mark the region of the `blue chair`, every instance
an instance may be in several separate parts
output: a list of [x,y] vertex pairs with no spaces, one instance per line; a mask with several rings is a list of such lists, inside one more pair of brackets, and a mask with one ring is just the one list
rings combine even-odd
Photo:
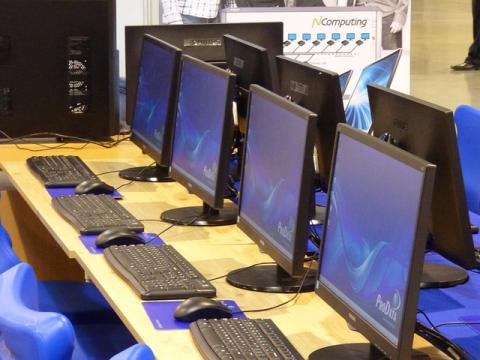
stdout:
[[457,140],[458,144],[467,202],[468,209],[476,214],[480,214],[480,167],[479,163],[480,159],[480,110],[474,108],[466,105],[461,105],[456,109],[454,117],[457,129]]
[[[38,288],[39,309],[43,311],[60,313],[66,316],[72,322],[80,321],[84,322],[91,318],[97,323],[101,321],[113,323],[121,323],[121,321],[98,290],[93,284],[74,281],[63,281],[52,280],[48,281],[38,281]],[[9,235],[4,227],[0,223],[0,273],[20,263],[20,259],[16,255],[12,248],[12,243]]]
[[[21,263],[0,274],[0,359],[28,360],[107,359],[117,354],[114,359],[145,360],[154,359],[152,352],[145,345],[135,346],[135,341],[126,329],[116,328],[95,324],[75,326],[64,316],[58,313],[38,311],[38,303],[37,280],[31,266],[25,263]],[[119,354],[126,346],[134,346]]]

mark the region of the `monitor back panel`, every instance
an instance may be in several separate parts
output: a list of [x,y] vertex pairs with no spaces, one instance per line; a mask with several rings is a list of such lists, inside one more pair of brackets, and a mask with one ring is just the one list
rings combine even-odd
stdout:
[[118,126],[115,114],[115,99],[117,79],[114,42],[115,36],[115,0],[0,0],[2,19],[0,25],[0,129],[12,136],[19,136],[36,132],[52,132],[85,137],[102,137],[116,133]]
[[127,26],[125,30],[126,84],[127,89],[126,110],[127,123],[131,124],[138,78],[138,72],[143,35],[145,32],[182,49],[183,53],[220,66],[225,64],[225,53],[223,39],[223,34],[230,34],[264,47],[268,50],[271,64],[273,64],[275,56],[283,53],[283,23],[278,22],[270,23],[230,23],[183,25],[161,25],[139,26]]

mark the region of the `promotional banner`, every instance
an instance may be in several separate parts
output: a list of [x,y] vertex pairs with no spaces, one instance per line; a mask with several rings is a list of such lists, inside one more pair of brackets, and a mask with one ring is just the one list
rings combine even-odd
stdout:
[[[221,22],[245,22],[282,21],[284,25],[284,54],[300,61],[304,61],[317,66],[332,70],[340,74],[352,70],[352,76],[346,91],[347,100],[355,88],[363,69],[381,58],[388,55],[397,49],[402,47],[402,52],[391,87],[406,93],[410,92],[410,21],[409,0],[374,0],[361,2],[348,0],[343,3],[356,6],[345,7],[331,6],[299,7],[242,7],[234,6],[222,10],[220,18]],[[343,0],[333,1],[320,1],[325,5],[339,5]],[[313,4],[319,1],[303,1],[297,0],[297,3]]]

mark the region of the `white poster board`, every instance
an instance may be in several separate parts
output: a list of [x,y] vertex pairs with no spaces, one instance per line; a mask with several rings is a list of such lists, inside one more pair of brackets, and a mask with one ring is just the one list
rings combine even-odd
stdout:
[[[233,8],[221,10],[221,22],[249,22],[280,21],[284,23],[284,55],[324,68],[340,73],[353,69],[353,74],[346,95],[350,94],[363,68],[391,52],[390,50],[382,50],[381,46],[382,28],[382,13],[375,8],[369,7],[314,7],[308,8],[287,7],[283,8]],[[391,87],[408,94],[410,90],[410,23],[409,16],[403,30],[403,53]]]

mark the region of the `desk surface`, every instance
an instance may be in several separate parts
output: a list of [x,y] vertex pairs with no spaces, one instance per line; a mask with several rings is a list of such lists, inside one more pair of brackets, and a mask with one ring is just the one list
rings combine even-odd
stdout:
[[[159,359],[201,359],[188,331],[183,330],[159,331],[154,329],[143,309],[140,299],[131,289],[110,267],[101,255],[91,255],[79,241],[77,231],[58,215],[52,207],[50,198],[43,186],[31,173],[23,161],[33,153],[17,149],[11,145],[0,145],[0,154],[1,165],[18,191],[66,254],[77,261],[107,299],[138,341],[148,344]],[[177,249],[201,272],[208,278],[224,275],[231,270],[263,261],[272,261],[267,255],[260,253],[252,241],[235,226],[211,228],[183,227],[177,226],[162,235],[163,240]],[[321,347],[335,344],[366,341],[360,334],[348,330],[345,321],[313,293],[301,294],[296,303],[265,312],[249,314],[252,318],[259,317],[272,318],[303,356],[307,357],[309,353]],[[198,198],[189,194],[177,183],[134,183],[121,189],[124,199],[120,202],[139,219],[158,219],[161,212],[174,207],[201,204]],[[151,164],[151,159],[141,154],[139,149],[127,141],[112,149],[103,149],[90,145],[81,150],[55,150],[54,153],[80,155],[95,173],[124,169],[130,166]],[[294,295],[257,293],[231,287],[223,279],[212,282],[217,288],[218,299],[234,299],[242,309],[252,309],[273,306],[286,300]],[[422,339],[415,337],[415,347],[428,352],[433,359],[444,359],[443,355]],[[168,225],[157,221],[144,221],[147,232],[159,232]],[[115,173],[100,177],[112,185],[118,186],[124,182]],[[52,154],[53,150],[41,154]],[[5,150],[8,146],[10,154]]]

